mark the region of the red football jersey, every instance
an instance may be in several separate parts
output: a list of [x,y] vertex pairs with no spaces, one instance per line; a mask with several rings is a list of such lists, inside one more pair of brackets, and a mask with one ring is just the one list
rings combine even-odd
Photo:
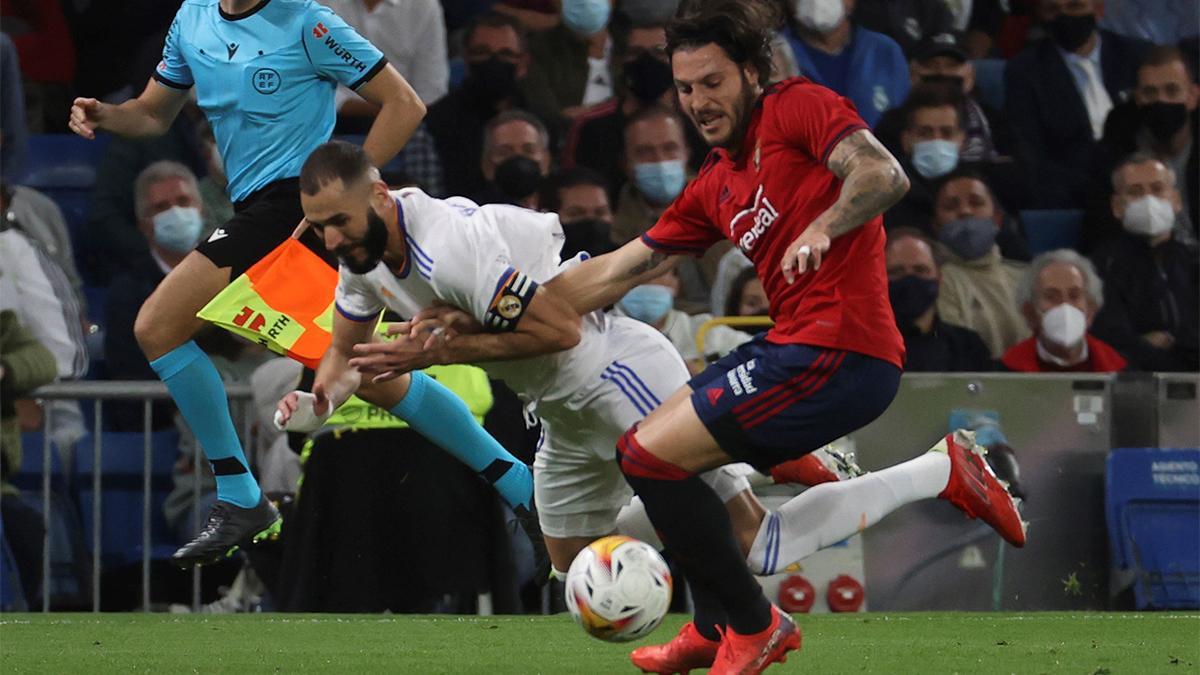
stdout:
[[749,124],[741,156],[733,160],[724,149],[714,149],[696,177],[644,236],[642,241],[660,252],[699,255],[723,237],[731,240],[753,261],[770,302],[770,315],[775,323],[766,338],[774,343],[797,343],[862,353],[903,367],[904,347],[890,307],[884,254],[885,236],[880,216],[833,240],[817,272],[810,269],[789,285],[781,272],[782,257],[789,246],[809,224],[836,201],[842,182],[825,165],[836,143],[857,130],[867,128],[850,101],[804,78],[793,78],[769,87],[758,101]]

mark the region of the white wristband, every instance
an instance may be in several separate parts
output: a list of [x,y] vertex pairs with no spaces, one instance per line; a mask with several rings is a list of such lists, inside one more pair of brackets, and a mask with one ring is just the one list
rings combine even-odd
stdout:
[[298,399],[297,409],[291,415],[286,424],[282,423],[282,415],[280,411],[276,411],[273,422],[277,430],[308,433],[320,428],[329,418],[332,414],[332,408],[324,414],[317,414],[314,410],[315,396],[310,392],[294,391]]

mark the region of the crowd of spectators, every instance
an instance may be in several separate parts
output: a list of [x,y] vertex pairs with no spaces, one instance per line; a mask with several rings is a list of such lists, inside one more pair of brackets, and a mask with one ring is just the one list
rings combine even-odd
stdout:
[[[1200,259],[1197,252],[1200,200],[1197,62],[1198,3],[1163,0],[781,0],[772,81],[803,76],[846,96],[904,167],[913,187],[885,216],[890,299],[907,348],[909,371],[1195,371],[1200,369]],[[676,101],[664,30],[679,0],[322,0],[383,51],[429,108],[423,124],[384,177],[431,193],[559,213],[566,237],[563,257],[607,252],[644,233],[699,170],[708,151]],[[231,214],[221,161],[203,113],[191,103],[162,137],[110,140],[104,148],[81,227],[69,229],[58,204],[22,183],[30,135],[65,133],[70,102],[77,93],[116,102],[136,95],[154,68],[177,3],[145,0],[122,3],[119,13],[101,0],[0,2],[0,266],[0,338],[47,347],[59,378],[91,377],[155,379],[132,334],[138,307],[164,275]],[[741,252],[724,243],[625,297],[612,310],[655,325],[676,345],[694,370],[748,339],[757,327],[719,328],[697,346],[696,330],[712,316],[759,316],[769,313],[761,285]],[[3,391],[19,393],[46,379],[47,355],[30,349],[0,363]],[[1067,212],[1083,225],[1064,242],[1042,247],[1027,213]],[[338,134],[362,134],[377,110],[345,88],[338,93]],[[204,348],[227,357],[231,379],[247,379],[262,356],[217,335]],[[57,438],[68,444],[81,433],[70,409],[55,412]],[[115,407],[110,423],[115,429],[141,429],[141,409]],[[4,409],[6,437],[15,419],[34,429],[36,412]],[[85,287],[106,289],[102,307],[88,307]],[[171,426],[171,407],[157,406],[154,427]]]

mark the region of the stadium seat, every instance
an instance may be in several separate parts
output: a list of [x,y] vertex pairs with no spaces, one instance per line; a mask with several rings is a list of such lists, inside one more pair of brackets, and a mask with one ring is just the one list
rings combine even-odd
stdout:
[[[101,532],[102,562],[105,568],[140,563],[142,553],[143,461],[143,438],[140,432],[105,432],[102,437]],[[175,549],[174,540],[163,514],[163,505],[173,486],[171,478],[173,467],[178,455],[179,436],[175,429],[151,434],[151,527],[152,559],[166,559]],[[75,480],[85,540],[90,544],[93,530],[93,501],[92,476],[94,461],[90,436],[77,449]]]
[[19,183],[37,190],[53,200],[63,212],[71,240],[75,246],[78,264],[83,233],[90,211],[92,190],[97,170],[111,139],[108,134],[100,134],[93,142],[72,134],[35,134],[30,137],[24,174]]
[[1169,609],[1200,608],[1200,449],[1119,448],[1112,451],[1107,459],[1106,480],[1106,514],[1112,559],[1114,589],[1120,590],[1131,585],[1137,609]]
[[1002,111],[1005,103],[1005,87],[1004,78],[1006,61],[1002,59],[974,59],[976,92],[982,103],[996,111]]
[[1077,249],[1081,239],[1084,213],[1082,210],[1023,210],[1018,213],[1024,228],[1030,254],[1035,256],[1043,252],[1062,248]]

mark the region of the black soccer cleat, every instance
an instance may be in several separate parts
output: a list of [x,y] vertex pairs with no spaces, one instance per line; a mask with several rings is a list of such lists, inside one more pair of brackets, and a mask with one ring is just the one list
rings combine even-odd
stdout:
[[531,499],[531,508],[519,506],[512,510],[519,524],[528,537],[532,546],[534,558],[534,580],[539,587],[544,585],[548,582],[550,577],[551,563],[539,522],[536,508]]
[[269,539],[277,538],[281,528],[282,520],[277,509],[264,495],[254,508],[243,508],[224,501],[217,501],[211,510],[205,527],[193,540],[179,549],[170,557],[175,565],[185,568],[195,565],[212,564],[228,558],[241,546]]

